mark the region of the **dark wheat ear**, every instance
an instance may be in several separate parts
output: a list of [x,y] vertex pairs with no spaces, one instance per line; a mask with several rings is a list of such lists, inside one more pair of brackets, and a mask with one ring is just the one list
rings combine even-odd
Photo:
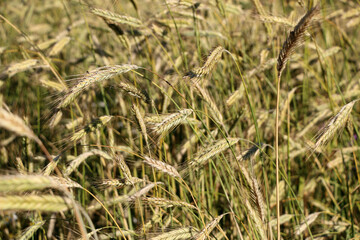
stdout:
[[320,5],[317,5],[311,9],[302,17],[294,28],[290,33],[283,45],[278,57],[277,62],[278,77],[280,77],[283,70],[284,70],[285,66],[293,52],[294,52],[296,48],[302,45],[304,41],[304,37],[306,34],[307,29],[314,23],[315,18],[320,12]]

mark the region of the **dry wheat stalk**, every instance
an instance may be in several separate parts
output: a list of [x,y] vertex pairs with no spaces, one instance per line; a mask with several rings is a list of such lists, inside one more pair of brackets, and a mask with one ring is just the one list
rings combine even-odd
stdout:
[[18,238],[16,239],[21,240],[27,240],[31,238],[36,231],[44,225],[45,221],[39,221],[35,223],[31,226]]
[[164,198],[148,197],[143,197],[142,200],[160,207],[168,208],[169,207],[185,207],[193,209],[197,208],[196,207],[188,203],[180,201],[176,201],[170,200]]
[[334,136],[336,132],[344,127],[349,119],[352,110],[354,105],[359,99],[357,99],[343,106],[340,110],[330,121],[323,129],[319,131],[316,138],[317,138],[316,142],[313,148],[313,152],[314,151],[318,150],[318,148],[324,145]]
[[202,230],[193,237],[190,239],[195,240],[205,240],[210,234],[213,229],[218,225],[220,221],[223,217],[224,216],[229,213],[225,213],[221,215],[220,215],[214,219],[205,226],[203,230]]
[[212,144],[195,155],[194,159],[189,163],[189,166],[196,166],[205,164],[207,160],[214,156],[215,155],[227,149],[238,142],[241,139],[237,138],[229,138],[227,139],[223,139],[216,142]]
[[308,28],[313,24],[315,18],[320,12],[320,7],[321,6],[317,5],[316,6],[308,11],[298,22],[294,29],[290,33],[283,45],[278,57],[277,64],[278,76],[280,77],[282,72],[284,69],[286,64],[290,57],[296,49],[298,47],[302,45],[304,41],[304,37]]
[[220,59],[222,55],[222,54],[225,50],[223,47],[219,46],[213,50],[207,58],[205,63],[204,64],[201,68],[197,68],[193,70],[186,73],[184,77],[184,78],[188,78],[192,80],[192,82],[196,82],[200,80],[202,78],[206,76],[210,73],[211,73],[214,68],[216,64]]
[[110,20],[117,23],[128,25],[134,27],[142,27],[143,25],[143,23],[139,19],[132,17],[121,15],[111,12],[110,11],[96,8],[92,8],[91,11],[94,14],[104,19]]
[[49,211],[53,212],[64,211],[70,207],[69,203],[71,203],[69,199],[58,196],[50,195],[33,195],[19,196],[15,196],[7,195],[9,196],[0,197],[0,210],[9,210],[42,211]]
[[185,228],[181,228],[168,232],[164,233],[152,238],[149,239],[152,240],[176,240],[187,239],[191,239],[195,236],[194,235],[198,233],[198,229],[197,231],[194,227],[183,227]]
[[156,160],[152,158],[145,156],[144,158],[144,162],[157,169],[171,176],[181,178],[180,174],[178,172],[174,167],[163,162],[159,160]]

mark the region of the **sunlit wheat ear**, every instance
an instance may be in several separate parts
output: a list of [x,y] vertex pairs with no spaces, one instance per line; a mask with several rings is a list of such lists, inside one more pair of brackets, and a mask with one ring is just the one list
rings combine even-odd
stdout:
[[193,227],[183,227],[185,228],[181,228],[164,233],[152,238],[149,239],[151,240],[162,240],[185,239],[193,239],[193,237],[199,232]]
[[54,160],[48,164],[45,168],[43,172],[43,175],[46,176],[51,176],[49,175],[53,172],[57,165],[59,160]]
[[102,188],[111,187],[115,187],[120,188],[126,186],[130,186],[139,183],[143,182],[146,180],[135,177],[131,177],[130,179],[125,179],[127,178],[121,179],[105,179],[96,184],[97,186]]
[[57,104],[56,109],[59,109],[67,107],[70,104],[85,90],[96,83],[104,81],[113,77],[117,75],[125,73],[140,68],[139,66],[127,64],[121,65],[105,66],[90,71],[74,79],[69,79],[69,81],[76,81],[75,85],[66,91],[64,95],[59,99],[59,103]]
[[22,72],[36,67],[39,66],[40,62],[39,60],[35,59],[30,59],[17,63],[15,63],[9,66],[5,69],[5,71],[0,74],[0,79],[5,79],[14,75],[20,72]]
[[317,5],[316,6],[308,11],[299,21],[295,27],[290,33],[283,45],[278,57],[277,62],[278,77],[280,77],[284,69],[286,64],[297,47],[301,46],[304,42],[304,37],[306,33],[306,31],[313,23],[315,18],[320,12],[320,7],[321,6]]
[[25,231],[21,236],[16,239],[20,240],[26,240],[31,239],[35,232],[44,225],[45,221],[39,221],[35,223],[32,226],[28,227]]
[[140,129],[145,141],[146,144],[149,148],[149,143],[148,138],[147,131],[146,127],[145,122],[139,108],[134,104],[133,103],[132,109],[133,113],[134,113],[136,121]]
[[255,145],[245,151],[240,155],[235,158],[239,161],[245,161],[255,157],[256,155],[260,153],[261,149],[262,149],[269,145],[262,143],[259,144],[261,145]]
[[143,26],[143,23],[138,19],[133,17],[121,15],[111,12],[110,11],[96,8],[92,8],[90,11],[94,14],[104,19],[110,20],[117,23],[128,25],[134,27],[139,27]]
[[146,103],[150,104],[151,102],[151,100],[149,94],[144,90],[140,90],[136,87],[131,84],[124,82],[120,82],[117,86],[121,89],[126,92],[130,95],[137,98],[142,100]]
[[317,218],[322,212],[317,212],[313,213],[307,216],[305,220],[299,225],[296,228],[295,235],[299,235],[304,231],[308,228],[307,227],[311,225]]
[[203,240],[207,239],[207,238],[213,230],[219,223],[222,217],[229,213],[225,213],[225,214],[220,215],[207,224],[202,230],[193,237],[190,239],[195,240]]
[[70,141],[76,142],[80,140],[88,134],[88,133],[93,132],[94,132],[107,124],[113,119],[113,116],[111,116],[105,115],[93,120],[90,124],[87,125],[83,128],[77,131],[70,137]]
[[132,177],[131,172],[122,155],[116,155],[115,158],[115,160],[117,164],[120,168],[127,181],[132,181]]
[[89,157],[94,155],[98,155],[108,160],[109,160],[113,159],[106,153],[102,151],[95,149],[92,150],[84,153],[83,153],[73,160],[65,170],[64,172],[64,176],[69,176],[73,171],[77,169],[79,165],[83,162]]
[[254,222],[255,226],[255,227],[261,238],[262,239],[267,239],[265,232],[266,230],[264,225],[262,221],[250,203],[246,198],[245,203],[245,205],[248,211],[248,214],[250,218]]
[[195,206],[192,205],[188,203],[180,201],[176,201],[170,200],[164,198],[148,197],[143,197],[142,200],[150,204],[152,204],[156,206],[165,208],[174,207],[186,207],[191,209],[195,209]]
[[257,180],[255,176],[252,176],[251,179],[252,180],[251,184],[252,186],[250,192],[250,199],[252,204],[255,208],[256,209],[259,216],[263,223],[264,223],[266,215],[265,206],[266,206],[264,200],[263,196],[261,191]]
[[334,136],[336,132],[342,129],[346,124],[349,119],[352,110],[354,105],[360,99],[357,99],[343,106],[340,110],[330,121],[322,130],[320,130],[316,137],[316,142],[313,148],[313,152],[317,150],[322,146],[328,143],[329,140]]
[[55,188],[60,189],[65,187],[74,188],[83,188],[79,184],[69,179],[65,178],[44,176],[40,175],[9,175],[0,177],[0,192],[21,192],[35,190],[41,190],[47,188]]
[[41,141],[40,140],[34,133],[25,123],[21,118],[7,111],[2,108],[0,108],[0,128],[4,128],[9,131],[13,132],[17,135],[21,136],[25,136],[39,143]]
[[171,176],[181,178],[180,174],[178,172],[174,167],[163,162],[162,161],[153,159],[149,157],[145,156],[144,158],[144,162],[153,167]]
[[166,116],[157,115],[159,116],[155,115],[148,116],[144,119],[147,126],[147,132],[152,135],[154,139],[160,139],[164,137],[167,133],[176,127],[181,124],[186,123],[186,118],[194,111],[190,109],[181,109],[177,113],[169,114],[164,115]]
[[130,202],[135,200],[143,195],[147,194],[150,190],[156,186],[156,185],[163,184],[162,182],[157,182],[155,183],[151,183],[147,185],[143,188],[131,195],[127,198],[127,202],[128,201]]
[[241,139],[237,138],[226,138],[228,139],[223,139],[216,142],[199,152],[195,155],[193,160],[189,163],[189,166],[192,167],[200,166],[206,163],[210,158],[219,153],[227,149],[238,142]]
[[210,73],[211,73],[214,68],[216,64],[220,59],[222,55],[222,54],[225,50],[223,47],[219,46],[213,50],[207,58],[206,61],[202,67],[194,69],[195,70],[190,71],[185,74],[184,78],[189,78],[192,82],[196,82],[208,75]]
[[0,210],[22,210],[29,211],[33,210],[38,211],[49,211],[54,212],[63,211],[67,210],[70,206],[71,202],[69,199],[58,196],[50,195],[34,195],[30,194],[25,196],[15,196],[9,195],[0,197]]

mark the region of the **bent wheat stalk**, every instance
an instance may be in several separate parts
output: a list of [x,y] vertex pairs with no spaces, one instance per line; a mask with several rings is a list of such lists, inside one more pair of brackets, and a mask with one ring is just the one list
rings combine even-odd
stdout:
[[277,224],[277,239],[281,239],[280,224],[280,214],[279,191],[279,115],[280,93],[280,82],[282,73],[285,68],[286,64],[296,49],[303,44],[306,31],[311,25],[314,21],[315,16],[317,16],[320,12],[320,7],[321,6],[317,5],[308,11],[299,21],[295,27],[290,33],[283,45],[278,57],[277,62],[277,91],[276,110],[275,133],[275,147],[276,169],[276,193]]

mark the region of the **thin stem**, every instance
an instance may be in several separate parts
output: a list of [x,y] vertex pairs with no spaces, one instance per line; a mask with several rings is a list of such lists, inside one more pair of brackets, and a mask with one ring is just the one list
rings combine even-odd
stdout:
[[280,211],[279,192],[279,114],[280,94],[280,86],[281,74],[278,74],[277,85],[277,91],[276,110],[275,133],[275,148],[276,168],[276,200],[277,220],[277,239],[279,240],[281,239],[280,224]]

